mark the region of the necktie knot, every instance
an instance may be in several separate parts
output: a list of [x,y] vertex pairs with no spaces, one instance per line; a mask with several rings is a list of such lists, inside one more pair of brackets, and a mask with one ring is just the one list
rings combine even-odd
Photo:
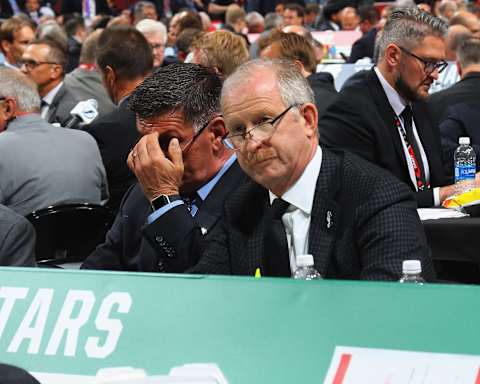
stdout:
[[271,210],[273,219],[280,219],[286,211],[290,204],[280,198],[275,198],[271,206]]
[[407,105],[402,112],[400,116],[403,118],[404,122],[408,121],[409,122],[411,121],[412,117],[412,110],[410,106],[411,105]]

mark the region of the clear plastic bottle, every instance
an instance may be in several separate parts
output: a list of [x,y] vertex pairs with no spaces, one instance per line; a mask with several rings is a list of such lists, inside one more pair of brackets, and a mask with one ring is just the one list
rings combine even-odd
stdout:
[[403,275],[399,281],[401,283],[409,283],[418,284],[422,285],[425,281],[421,276],[421,264],[419,260],[404,260],[402,266],[402,271]]
[[296,279],[311,280],[322,279],[320,274],[314,267],[314,260],[312,254],[308,254],[304,255],[297,255],[296,260],[297,268],[292,276]]
[[471,189],[475,188],[476,160],[476,155],[474,149],[470,145],[470,137],[459,137],[459,145],[454,154],[455,191],[456,195],[465,192]]

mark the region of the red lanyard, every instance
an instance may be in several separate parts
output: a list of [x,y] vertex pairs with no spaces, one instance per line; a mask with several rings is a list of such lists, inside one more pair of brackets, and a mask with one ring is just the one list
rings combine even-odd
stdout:
[[[405,144],[411,160],[413,166],[416,179],[417,187],[419,191],[422,191],[430,188],[430,184],[427,180],[425,185],[421,177],[421,171],[418,160],[412,147],[408,140],[406,132],[398,117],[399,116],[395,116],[395,121],[397,129],[400,129],[401,135]],[[425,177],[426,179],[426,174]]]

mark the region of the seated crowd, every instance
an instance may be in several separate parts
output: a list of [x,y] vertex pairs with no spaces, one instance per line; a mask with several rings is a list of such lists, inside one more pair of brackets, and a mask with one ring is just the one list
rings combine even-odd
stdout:
[[[169,1],[169,9],[148,1],[138,1],[129,9],[119,9],[114,1],[96,1],[96,16],[72,1],[60,1],[52,8],[38,0],[0,1],[0,171],[0,265],[33,266],[43,256],[35,253],[35,231],[25,216],[53,205],[86,203],[106,206],[114,218],[104,240],[89,254],[85,254],[81,268],[131,271],[245,275],[292,276],[298,255],[312,254],[316,268],[324,278],[380,280],[399,280],[404,259],[420,260],[424,279],[436,282],[436,273],[417,208],[439,206],[456,191],[453,181],[453,155],[460,136],[470,137],[480,165],[480,137],[474,124],[479,111],[480,47],[478,9],[449,0],[417,4],[403,1],[383,9],[342,0],[329,0],[322,6],[281,0],[240,5],[233,1]],[[337,93],[333,75],[316,69],[330,51],[315,38],[317,31],[358,31],[346,63],[373,62],[372,68],[354,73]],[[461,81],[431,96],[429,90],[449,62],[455,62]]]

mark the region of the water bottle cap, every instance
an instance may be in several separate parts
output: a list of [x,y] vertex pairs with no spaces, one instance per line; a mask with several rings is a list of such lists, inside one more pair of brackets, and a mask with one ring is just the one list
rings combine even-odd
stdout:
[[402,265],[402,269],[404,274],[416,274],[421,273],[421,264],[419,260],[404,260]]
[[470,138],[468,137],[460,137],[459,140],[459,144],[462,145],[470,145]]
[[306,255],[297,255],[296,259],[296,263],[298,267],[304,267],[313,266],[314,264],[314,262],[313,255],[309,254],[304,254]]

